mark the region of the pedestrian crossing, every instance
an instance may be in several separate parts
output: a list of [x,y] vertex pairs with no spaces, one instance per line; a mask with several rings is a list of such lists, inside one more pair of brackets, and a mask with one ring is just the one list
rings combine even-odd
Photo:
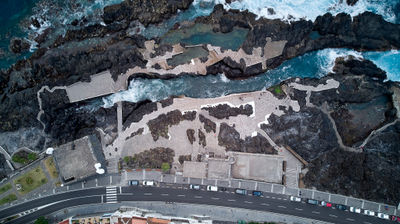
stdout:
[[117,187],[107,187],[106,190],[106,203],[117,203]]

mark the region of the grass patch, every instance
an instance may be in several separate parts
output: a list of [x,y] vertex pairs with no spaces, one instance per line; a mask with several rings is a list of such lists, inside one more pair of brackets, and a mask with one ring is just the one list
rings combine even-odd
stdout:
[[0,199],[0,205],[1,205],[12,202],[13,201],[17,200],[17,196],[14,194],[10,194]]
[[278,95],[282,94],[283,90],[282,92],[281,86],[277,85],[279,86],[275,86],[274,89],[275,94],[279,94]]
[[0,187],[0,194],[1,194],[7,191],[12,188],[11,184],[9,183],[7,184],[6,184]]
[[22,190],[18,191],[23,195],[39,187],[44,184],[46,184],[48,180],[47,179],[45,174],[43,170],[40,166],[37,166],[37,167],[33,169],[21,176],[15,180],[14,179],[14,184],[22,184]]
[[34,161],[37,159],[38,159],[38,154],[37,154],[33,152],[20,151],[18,152],[12,156],[12,161],[18,163],[23,164],[25,165]]
[[48,172],[52,178],[56,178],[58,177],[58,173],[55,165],[53,157],[48,157],[50,158],[47,158],[44,162],[46,168]]

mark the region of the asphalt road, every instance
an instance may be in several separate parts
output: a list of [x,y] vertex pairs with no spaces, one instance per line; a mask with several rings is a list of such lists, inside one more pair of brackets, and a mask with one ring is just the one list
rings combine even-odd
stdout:
[[[312,205],[302,202],[291,202],[287,196],[269,193],[264,193],[263,197],[259,197],[248,195],[238,195],[233,193],[231,188],[224,192],[208,192],[204,190],[190,190],[184,185],[182,189],[174,185],[172,186],[166,185],[162,187],[121,187],[121,193],[118,186],[117,191],[117,201],[157,201],[212,205],[239,208],[279,213],[335,223],[367,224],[378,223],[392,223],[377,218],[335,209]],[[12,223],[28,223],[38,217],[72,206],[107,202],[107,198],[105,194],[107,188],[103,188],[87,189],[64,193],[42,198],[0,211],[0,217],[3,218],[24,211],[48,204],[49,205],[22,217],[12,221]]]

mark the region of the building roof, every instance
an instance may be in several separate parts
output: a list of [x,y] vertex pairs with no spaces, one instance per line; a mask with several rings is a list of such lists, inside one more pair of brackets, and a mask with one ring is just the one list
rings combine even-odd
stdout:
[[170,222],[170,220],[163,219],[151,217],[148,217],[147,219],[147,223],[150,224],[169,224]]
[[71,182],[83,179],[96,174],[95,163],[102,163],[102,168],[104,168],[104,158],[102,158],[102,150],[101,145],[98,139],[93,135],[91,136],[86,136],[84,137],[57,147],[53,154],[59,172],[64,182]]

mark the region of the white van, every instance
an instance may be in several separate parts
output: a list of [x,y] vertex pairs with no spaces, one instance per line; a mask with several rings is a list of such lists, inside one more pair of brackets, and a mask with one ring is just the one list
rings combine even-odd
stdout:
[[207,191],[212,191],[217,192],[218,191],[218,187],[217,186],[213,186],[209,185],[207,187]]
[[143,183],[143,186],[154,186],[155,185],[154,181],[143,181],[142,185]]

